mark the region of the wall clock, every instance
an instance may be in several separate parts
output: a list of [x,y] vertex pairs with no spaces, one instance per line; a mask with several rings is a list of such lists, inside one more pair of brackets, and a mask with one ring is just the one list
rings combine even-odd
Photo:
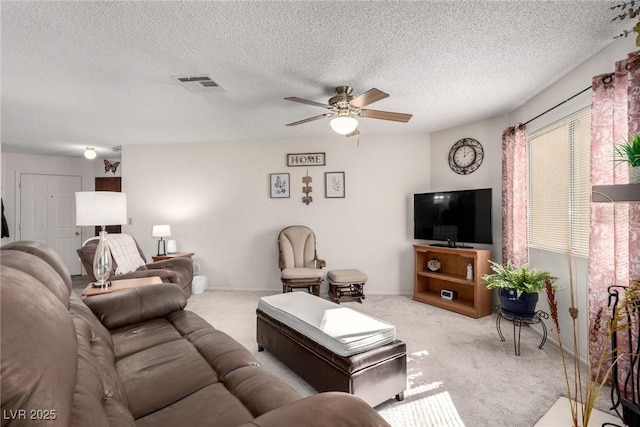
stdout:
[[455,143],[450,150],[449,155],[449,166],[454,172],[463,175],[467,175],[477,170],[482,163],[484,155],[483,147],[478,141],[472,138],[463,138]]

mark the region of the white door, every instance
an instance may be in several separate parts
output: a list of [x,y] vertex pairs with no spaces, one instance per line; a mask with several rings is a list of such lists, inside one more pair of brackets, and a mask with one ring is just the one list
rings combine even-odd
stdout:
[[76,251],[81,245],[81,228],[76,226],[75,203],[75,192],[81,190],[81,176],[48,175],[21,173],[19,182],[20,196],[20,218],[19,231],[21,240],[32,240],[44,243],[54,249],[63,259],[71,275],[81,274],[81,265]]

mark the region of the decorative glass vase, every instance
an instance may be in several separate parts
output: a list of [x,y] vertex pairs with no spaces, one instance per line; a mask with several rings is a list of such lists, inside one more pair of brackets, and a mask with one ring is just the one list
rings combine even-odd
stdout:
[[112,266],[112,259],[107,240],[107,232],[103,230],[99,232],[99,239],[93,263],[93,269],[94,275],[97,281],[94,285],[96,287],[105,287],[109,286],[108,279],[110,275]]

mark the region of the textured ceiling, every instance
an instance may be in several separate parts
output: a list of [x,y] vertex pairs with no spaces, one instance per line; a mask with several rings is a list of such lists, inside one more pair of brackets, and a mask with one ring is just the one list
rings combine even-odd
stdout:
[[[147,2],[101,1],[1,1],[1,139],[3,151],[79,156],[85,146],[96,146],[100,157],[113,157],[112,147],[133,144],[207,142],[215,141],[323,137],[345,138],[331,132],[328,118],[289,128],[285,124],[323,113],[324,109],[283,100],[291,95],[326,103],[340,84],[352,86],[356,95],[374,87],[392,95],[369,108],[414,114],[409,124],[360,118],[361,136],[380,134],[425,133],[510,112],[613,41],[627,23],[609,22],[614,15],[606,1],[451,1],[427,2],[303,1]],[[208,74],[225,89],[210,93],[193,93],[176,83],[170,76],[183,76]]]

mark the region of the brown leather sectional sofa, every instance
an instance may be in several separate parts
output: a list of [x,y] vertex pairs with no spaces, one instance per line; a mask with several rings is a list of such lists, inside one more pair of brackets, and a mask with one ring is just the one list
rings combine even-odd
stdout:
[[141,287],[88,298],[83,301],[71,292],[71,281],[67,270],[58,255],[46,246],[33,242],[17,242],[3,246],[0,252],[1,344],[1,382],[2,426],[56,425],[86,427],[145,426],[389,426],[364,400],[345,393],[329,392],[303,398],[293,389],[261,367],[251,353],[223,332],[217,330],[195,314],[185,310],[186,296],[178,286],[171,284]]

